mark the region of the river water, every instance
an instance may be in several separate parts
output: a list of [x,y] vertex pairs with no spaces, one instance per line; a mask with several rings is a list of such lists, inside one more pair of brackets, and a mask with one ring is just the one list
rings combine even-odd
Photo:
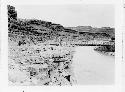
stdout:
[[76,47],[75,51],[76,51],[74,55],[73,62],[73,67],[76,80],[78,85],[89,85],[98,84],[96,85],[105,84],[113,84],[114,82],[115,65],[115,57],[111,56],[107,56],[97,52],[93,50],[95,48],[92,46],[84,46],[82,47]]

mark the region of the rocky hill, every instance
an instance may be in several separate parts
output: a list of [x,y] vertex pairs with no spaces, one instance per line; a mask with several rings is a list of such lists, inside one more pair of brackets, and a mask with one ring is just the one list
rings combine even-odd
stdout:
[[56,38],[57,39],[58,37],[62,37],[60,38],[68,37],[66,38],[73,40],[71,39],[79,40],[74,38],[78,38],[80,39],[82,38],[86,40],[92,40],[98,38],[96,39],[100,38],[103,39],[103,38],[105,39],[109,39],[113,37],[113,38],[115,37],[114,34],[114,28],[107,27],[99,28],[94,28],[90,26],[86,26],[70,27],[66,27],[66,28],[59,24],[56,24],[51,22],[35,19],[21,19],[17,17],[17,12],[13,6],[8,5],[8,32],[10,36],[10,34],[13,35],[11,34],[25,35],[29,37],[33,36],[32,37],[34,38],[35,37],[41,41],[46,40],[44,39],[48,40],[52,40]]

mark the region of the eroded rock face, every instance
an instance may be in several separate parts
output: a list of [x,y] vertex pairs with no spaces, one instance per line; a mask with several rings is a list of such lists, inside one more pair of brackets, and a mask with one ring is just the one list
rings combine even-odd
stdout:
[[10,21],[10,19],[14,19],[17,20],[17,10],[16,12],[15,7],[9,5],[7,6],[8,10],[8,21]]

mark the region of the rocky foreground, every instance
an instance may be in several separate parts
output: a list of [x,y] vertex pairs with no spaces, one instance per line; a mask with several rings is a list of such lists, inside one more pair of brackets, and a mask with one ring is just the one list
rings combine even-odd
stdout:
[[8,64],[9,68],[9,81],[11,85],[72,85],[75,83],[74,76],[71,65],[72,64],[73,52],[73,48],[69,47],[52,46],[45,44],[40,43],[36,45],[27,45],[17,46],[13,41],[9,41],[9,60]]

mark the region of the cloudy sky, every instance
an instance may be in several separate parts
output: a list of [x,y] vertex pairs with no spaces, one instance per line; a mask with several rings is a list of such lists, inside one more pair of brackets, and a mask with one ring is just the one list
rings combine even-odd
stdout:
[[32,18],[44,20],[49,21],[60,24],[66,27],[70,26],[85,26],[102,27],[114,27],[114,6],[110,5],[91,5],[75,4],[68,4],[66,5],[21,5],[15,6],[18,13],[18,17],[21,18],[26,18],[30,19]]

